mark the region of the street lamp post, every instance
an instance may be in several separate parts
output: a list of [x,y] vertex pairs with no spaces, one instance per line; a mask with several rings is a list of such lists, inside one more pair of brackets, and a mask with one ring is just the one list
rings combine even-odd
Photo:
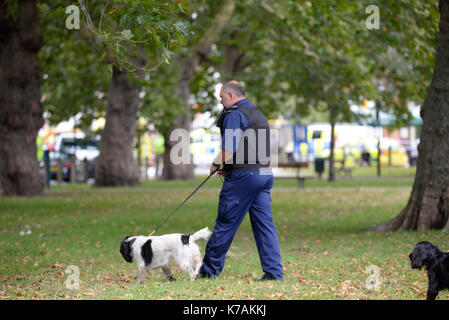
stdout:
[[[377,146],[378,152],[377,171],[377,176],[380,177],[381,175],[381,165],[380,158],[381,154],[380,143],[380,133],[378,136],[378,141]],[[380,101],[376,101],[376,126],[380,127],[380,125],[379,114],[381,105]]]

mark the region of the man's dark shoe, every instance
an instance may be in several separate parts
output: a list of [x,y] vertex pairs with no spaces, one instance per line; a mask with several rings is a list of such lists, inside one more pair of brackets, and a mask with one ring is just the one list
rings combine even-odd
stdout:
[[282,281],[281,279],[277,279],[276,277],[266,274],[265,274],[259,279],[255,281],[257,281],[261,282],[266,281]]
[[212,276],[205,272],[200,272],[197,277],[196,280],[199,279],[209,279],[213,278]]

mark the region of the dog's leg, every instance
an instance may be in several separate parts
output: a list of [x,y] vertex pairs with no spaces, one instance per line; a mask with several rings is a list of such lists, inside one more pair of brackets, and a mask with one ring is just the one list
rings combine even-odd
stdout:
[[186,271],[187,271],[190,277],[191,281],[195,281],[198,276],[200,270],[201,264],[201,262],[196,260],[193,256],[192,258],[192,261],[190,262],[190,266],[188,267]]
[[196,254],[193,259],[194,271],[193,275],[191,276],[191,280],[193,281],[198,277],[200,270],[202,264],[201,257],[200,255],[196,256]]
[[145,267],[138,267],[138,284],[142,283],[143,279],[144,280],[146,274],[146,270]]
[[164,276],[165,280],[172,281],[176,281],[176,280],[172,275],[170,269],[166,266],[162,267],[161,267],[164,274]]
[[438,280],[434,273],[430,271],[428,271],[428,283],[427,300],[435,300],[438,294]]
[[194,281],[196,278],[195,271],[195,267],[193,266],[189,268],[188,271],[189,276],[191,281]]
[[195,280],[195,274],[194,276],[195,270],[195,266],[192,259],[191,258],[188,260],[184,260],[181,264],[180,262],[179,266],[182,270],[184,272],[188,274],[192,282],[193,281]]
[[438,289],[433,288],[432,290],[429,286],[427,293],[427,300],[435,300],[438,295]]
[[193,281],[198,277],[201,266],[201,264],[197,264],[194,268],[194,271],[192,275],[190,276],[191,280],[192,281]]

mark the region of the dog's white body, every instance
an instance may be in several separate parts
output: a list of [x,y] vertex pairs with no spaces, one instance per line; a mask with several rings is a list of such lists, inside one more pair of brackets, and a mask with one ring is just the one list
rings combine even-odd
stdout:
[[[202,257],[198,246],[195,242],[200,239],[208,240],[211,235],[211,231],[207,227],[189,236],[177,233],[158,236],[133,236],[125,238],[122,242],[122,246],[129,244],[129,253],[137,264],[138,272],[138,282],[141,283],[143,281],[146,271],[157,268],[162,268],[164,275],[167,280],[174,280],[168,266],[170,262],[174,262],[185,272],[189,274],[191,281],[195,280],[198,275],[202,262]],[[124,254],[121,247],[122,256]],[[125,260],[129,261],[124,255]]]

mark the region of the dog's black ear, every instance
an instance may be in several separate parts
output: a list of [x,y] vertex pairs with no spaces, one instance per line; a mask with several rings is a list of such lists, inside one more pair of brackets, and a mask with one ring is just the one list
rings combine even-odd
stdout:
[[141,253],[143,260],[144,258],[145,265],[150,265],[152,261],[153,253],[151,245],[151,238],[144,243],[144,244],[141,249]]
[[414,247],[414,248],[412,252],[409,254],[409,258],[411,262],[411,268],[413,269],[417,269],[421,270],[421,269],[423,265],[423,253],[420,251],[423,251],[423,244],[419,243]]
[[438,246],[435,245],[428,241],[422,241],[417,243],[413,251],[410,255],[411,265],[412,268],[416,268],[420,269],[424,266],[428,268],[437,261],[438,257],[442,254]]
[[439,256],[441,253],[442,255],[442,252],[439,247],[431,243],[430,242],[431,248],[431,253],[432,255]]
[[183,245],[189,245],[190,235],[191,234],[186,234],[188,235],[181,235],[181,241]]
[[420,252],[421,252],[421,257],[423,265],[429,266],[433,264],[436,260],[442,253],[438,246],[437,246],[430,242],[425,242],[423,248]]
[[132,246],[135,240],[136,239],[128,240],[130,237],[131,236],[127,236],[121,243],[120,248],[120,252],[125,260],[130,263],[133,261],[131,253],[132,253]]

